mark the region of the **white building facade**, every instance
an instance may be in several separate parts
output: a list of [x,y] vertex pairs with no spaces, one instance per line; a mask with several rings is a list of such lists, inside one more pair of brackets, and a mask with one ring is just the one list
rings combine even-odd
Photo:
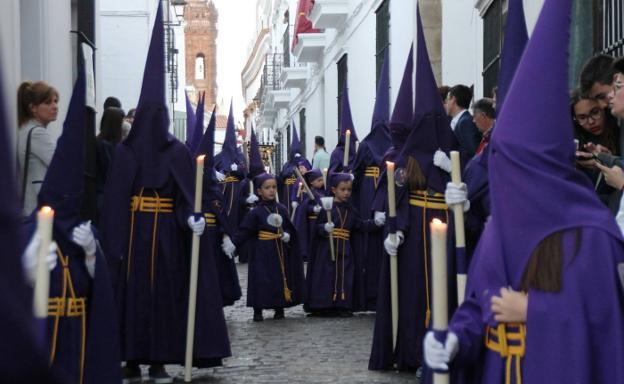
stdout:
[[[308,18],[321,32],[299,34],[297,44],[292,47],[295,20],[300,4],[298,0],[258,0],[256,4],[257,28],[247,64],[241,74],[244,98],[247,104],[247,117],[254,122],[263,139],[274,143],[279,154],[274,160],[280,164],[285,161],[290,140],[289,125],[294,122],[305,146],[306,156],[312,158],[315,135],[323,136],[329,153],[335,147],[338,136],[338,121],[342,82],[346,80],[355,129],[361,140],[369,133],[376,92],[378,74],[385,49],[389,49],[390,65],[390,107],[394,105],[407,56],[415,33],[416,0],[316,0]],[[489,73],[484,70],[489,63],[484,63],[484,18],[493,7],[500,7],[501,18],[505,15],[507,0],[420,0],[420,9],[430,57],[438,85],[473,84],[476,99],[490,95],[492,85],[483,79]],[[532,30],[544,0],[524,0],[528,29]]]

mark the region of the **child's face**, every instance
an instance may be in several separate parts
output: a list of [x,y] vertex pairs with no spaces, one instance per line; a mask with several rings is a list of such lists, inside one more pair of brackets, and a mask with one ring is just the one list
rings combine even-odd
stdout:
[[269,179],[264,181],[260,188],[256,190],[259,196],[264,200],[269,201],[274,200],[277,192],[277,184],[275,179]]
[[335,196],[335,200],[339,202],[346,202],[350,198],[352,190],[352,181],[341,181],[336,187],[332,187],[332,192]]
[[311,186],[314,188],[318,189],[322,189],[324,185],[322,176],[321,178],[320,176],[319,178],[315,179],[311,182]]

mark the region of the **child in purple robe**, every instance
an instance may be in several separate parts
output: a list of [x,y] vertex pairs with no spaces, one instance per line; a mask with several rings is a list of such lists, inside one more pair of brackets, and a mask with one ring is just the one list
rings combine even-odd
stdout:
[[284,308],[300,304],[303,286],[303,264],[299,252],[292,252],[296,248],[295,239],[295,229],[289,218],[285,207],[281,204],[276,202],[277,186],[276,177],[266,172],[255,177],[253,181],[260,199],[255,206],[246,216],[240,225],[232,241],[226,238],[223,243],[223,250],[230,255],[239,247],[248,242],[251,251],[249,257],[248,275],[247,306],[254,308],[253,321],[263,321],[263,309],[271,309],[275,310],[274,319],[284,319]]
[[[385,219],[373,220],[362,220],[357,211],[349,202],[352,189],[352,175],[344,173],[331,174],[331,191],[334,197],[331,212],[331,221],[329,221],[326,212],[320,212],[317,221],[317,234],[319,238],[314,247],[308,266],[306,308],[316,315],[329,315],[350,316],[355,304],[354,290],[355,284],[355,257],[351,237],[355,231],[368,232],[385,223]],[[333,241],[333,256],[331,250],[330,241]]]

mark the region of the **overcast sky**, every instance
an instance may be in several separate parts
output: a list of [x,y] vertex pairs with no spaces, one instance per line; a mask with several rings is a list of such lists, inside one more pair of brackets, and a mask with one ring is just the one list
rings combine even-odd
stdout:
[[247,59],[247,47],[254,36],[255,24],[255,0],[213,0],[219,13],[217,47],[217,80],[218,88],[217,102],[224,100],[224,106],[226,110],[221,113],[227,114],[230,98],[234,97],[234,112],[238,121],[242,121],[242,112],[245,106],[242,95],[241,78],[241,71]]

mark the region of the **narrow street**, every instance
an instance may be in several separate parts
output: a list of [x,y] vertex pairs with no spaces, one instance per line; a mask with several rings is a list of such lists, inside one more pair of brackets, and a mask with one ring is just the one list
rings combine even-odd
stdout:
[[[372,372],[367,369],[374,324],[374,313],[359,314],[349,318],[307,318],[301,306],[286,310],[286,319],[278,321],[273,320],[271,311],[264,311],[265,321],[255,324],[251,319],[253,311],[245,306],[245,294],[243,298],[233,307],[226,308],[225,314],[228,326],[232,351],[232,357],[224,361],[224,366],[216,369],[195,370],[193,374],[194,383],[262,384],[301,383],[372,383],[376,384],[389,383],[417,383],[414,374],[391,372]],[[244,294],[246,292],[247,272],[247,264],[238,264],[238,270]],[[167,366],[168,372],[176,374],[180,382],[184,370],[178,366]]]

